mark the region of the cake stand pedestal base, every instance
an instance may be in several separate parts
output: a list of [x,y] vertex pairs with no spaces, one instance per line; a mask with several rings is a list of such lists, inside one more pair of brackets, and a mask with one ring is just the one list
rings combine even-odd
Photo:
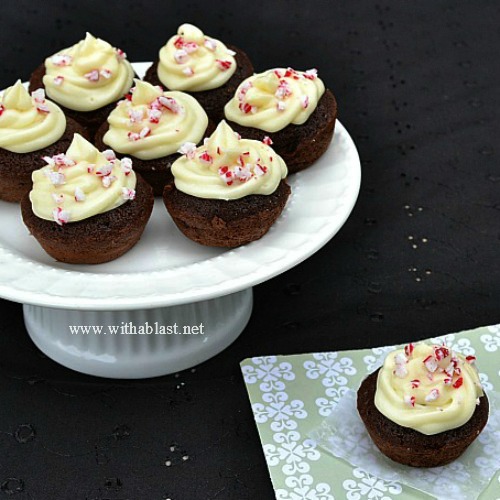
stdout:
[[242,332],[249,320],[252,309],[252,288],[232,294],[204,301],[168,307],[149,309],[106,311],[59,309],[24,304],[23,308],[26,327],[33,341],[42,352],[60,364],[79,372],[102,377],[125,379],[149,378],[180,371],[194,366],[214,356],[230,345]]

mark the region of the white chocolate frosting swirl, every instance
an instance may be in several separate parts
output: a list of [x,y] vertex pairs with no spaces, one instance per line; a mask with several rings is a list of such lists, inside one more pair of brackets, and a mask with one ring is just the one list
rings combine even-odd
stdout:
[[166,45],[162,47],[159,53],[158,76],[160,80],[168,89],[194,92],[208,90],[220,87],[226,83],[234,73],[237,66],[233,51],[229,50],[223,43],[218,40],[205,36],[201,30],[190,24],[183,24],[179,28],[176,36],[169,39]]
[[60,225],[85,219],[116,208],[135,197],[136,178],[130,159],[117,160],[113,152],[109,150],[101,153],[91,144],[77,133],[66,153],[44,158],[48,165],[32,173],[33,189],[29,194],[34,214],[43,219],[54,221]]
[[202,198],[232,200],[255,194],[268,195],[273,193],[287,174],[287,168],[281,157],[275,153],[269,145],[264,142],[239,138],[226,122],[222,120],[212,135],[205,142],[203,146],[196,148],[194,144],[185,144],[180,150],[184,155],[173,163],[172,171],[177,189],[187,194]]
[[291,124],[300,125],[306,122],[309,117],[314,111],[325,90],[323,82],[317,77],[317,73],[314,69],[303,72],[294,70],[290,68],[275,68],[252,76],[244,80],[239,86],[234,96],[225,106],[224,111],[227,119],[246,127],[251,127],[270,132],[276,132]]
[[378,375],[375,399],[375,405],[380,412],[392,421],[404,427],[411,428],[423,434],[432,435],[462,426],[470,419],[475,410],[478,400],[483,394],[477,370],[473,365],[475,356],[464,357],[443,346],[434,346],[423,343],[415,344],[411,344],[388,355]]
[[109,129],[102,140],[114,150],[144,160],[156,159],[176,153],[183,143],[188,142],[199,143],[203,136],[208,124],[208,117],[198,101],[189,95],[182,92],[173,91],[163,92],[160,88],[140,80],[135,80],[136,85],[133,89],[130,100],[126,99],[121,101],[108,117]]
[[134,72],[132,67],[121,50],[114,48],[108,43],[87,33],[86,38],[70,48],[65,49],[45,60],[45,67],[46,71],[43,81],[48,96],[58,103],[70,109],[78,111],[91,111],[101,108],[122,98],[129,90],[133,82]]
[[58,141],[62,136],[66,128],[66,119],[61,109],[53,103],[45,100],[43,89],[36,90],[31,97],[19,79],[14,85],[5,90],[0,101],[0,148],[16,153],[27,153],[42,149]]

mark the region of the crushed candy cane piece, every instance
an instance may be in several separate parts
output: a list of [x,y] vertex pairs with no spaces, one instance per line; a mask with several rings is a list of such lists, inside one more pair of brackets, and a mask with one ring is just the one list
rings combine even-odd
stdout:
[[397,365],[402,364],[406,364],[408,361],[407,357],[403,353],[399,353],[394,356],[394,360]]
[[159,123],[159,122],[161,118],[162,114],[161,110],[157,109],[149,109],[148,112],[148,121],[151,123]]
[[151,128],[147,127],[145,127],[140,131],[139,136],[142,140],[143,139],[150,135],[152,131],[151,132]]
[[158,101],[163,107],[176,114],[183,112],[183,108],[175,98],[164,96],[159,96]]
[[194,71],[193,68],[188,66],[183,69],[182,72],[185,76],[192,76],[194,75]]
[[127,55],[122,49],[117,48],[116,51],[118,58],[124,60],[122,59],[126,59]]
[[176,151],[179,153],[187,156],[187,158],[192,159],[194,158],[196,150],[196,144],[192,142],[186,142],[181,145],[181,147]]
[[410,405],[408,406],[414,407],[415,405],[416,400],[415,396],[408,395],[404,395],[403,399],[405,404]]
[[116,160],[116,156],[115,152],[111,149],[107,149],[107,150],[102,151],[102,153],[106,159],[106,160],[111,161]]
[[309,105],[309,96],[307,95],[303,95],[301,98],[301,104],[302,108],[307,109]]
[[204,42],[204,46],[209,50],[211,51],[215,51],[217,46],[217,44],[214,40],[207,38],[206,38]]
[[198,50],[198,44],[195,42],[187,42],[183,44],[183,46],[184,50],[189,54],[194,52]]
[[129,175],[130,173],[133,169],[133,163],[131,159],[127,157],[125,157],[121,159],[120,164],[121,170],[126,174],[124,175]]
[[232,62],[228,60],[224,60],[216,59],[215,61],[218,68],[219,69],[222,71],[226,71],[231,67],[232,63]]
[[142,121],[144,117],[143,110],[141,109],[130,109],[128,112],[129,120],[130,118],[130,123],[137,123]]
[[278,101],[276,105],[278,111],[282,112],[283,111],[286,109],[286,103],[282,101]]
[[80,202],[84,201],[86,198],[86,197],[83,191],[80,187],[77,186],[75,189],[74,194],[75,201]]
[[64,174],[60,172],[53,172],[53,171],[48,174],[50,182],[54,185],[61,185],[65,184],[66,179]]
[[45,100],[45,93],[44,89],[40,88],[31,93],[32,98],[34,99],[36,103],[43,103]]
[[211,155],[206,151],[201,154],[198,157],[201,162],[207,164],[211,164],[213,163],[213,159]]
[[435,356],[438,361],[440,361],[449,356],[450,353],[448,348],[447,348],[443,346],[435,348]]
[[108,175],[103,177],[102,176],[101,182],[102,180],[102,183],[105,188],[109,188],[112,183],[117,180],[117,177],[113,175]]
[[292,95],[292,90],[290,84],[285,80],[280,80],[278,87],[275,93],[275,96],[279,99],[284,99]]
[[101,76],[106,79],[107,79],[111,78],[112,74],[112,71],[108,69],[104,68],[99,71],[100,76]]
[[[257,163],[254,168],[253,173],[254,171],[255,176],[259,177],[267,173],[267,167],[263,165],[261,165]],[[272,157],[271,160],[272,162]]]
[[410,344],[405,345],[404,350],[405,354],[407,357],[411,357],[414,350],[414,344],[412,343],[408,343]]
[[408,375],[408,371],[406,365],[404,364],[397,364],[395,369],[393,372],[396,377],[400,378],[404,378]]
[[64,77],[60,75],[59,75],[55,77],[53,81],[55,85],[59,86],[63,84],[64,80]]
[[64,210],[60,207],[56,207],[55,209],[54,207],[52,214],[53,214],[53,218],[56,223],[61,226],[65,224],[69,221],[70,217],[70,215],[68,211]]
[[100,76],[99,71],[96,69],[94,69],[84,75],[84,77],[88,80],[92,82],[96,82],[99,80]]
[[72,60],[73,60],[72,56],[71,56],[67,54],[57,54],[51,57],[51,62],[56,66],[67,66],[72,64]]
[[257,107],[255,106],[253,106],[248,103],[240,102],[239,107],[239,108],[243,113],[248,114],[255,114],[257,111]]
[[265,136],[262,141],[265,145],[271,146],[273,143],[272,139],[268,136]]
[[419,387],[421,382],[420,381],[419,379],[413,379],[415,380],[411,380],[411,387],[414,389]]
[[438,399],[440,395],[439,389],[433,388],[425,398],[426,403],[427,402],[431,402],[434,401]]
[[133,132],[129,131],[127,134],[128,140],[131,141],[136,141],[140,139],[140,137],[139,133],[135,132]]
[[466,362],[467,362],[471,364],[473,364],[476,360],[476,356],[472,355],[470,355],[466,356]]
[[437,361],[435,357],[431,355],[428,355],[423,361],[424,364],[429,372],[433,373],[438,369],[438,365]]
[[318,74],[318,72],[316,68],[311,68],[313,69],[306,70],[303,75],[305,79],[306,78],[312,80],[316,79]]
[[229,49],[227,49],[227,54],[234,57],[236,54],[237,53],[233,50]]
[[186,62],[189,58],[188,52],[183,48],[179,49],[174,52],[174,58],[177,64],[182,64]]
[[136,191],[133,189],[125,187],[122,187],[122,198],[126,200],[134,200],[136,195]]
[[64,195],[62,194],[52,193],[52,198],[56,204],[60,204],[63,203],[64,199]]
[[95,170],[95,174],[100,177],[105,177],[110,175],[114,166],[110,163],[108,163],[100,167]]

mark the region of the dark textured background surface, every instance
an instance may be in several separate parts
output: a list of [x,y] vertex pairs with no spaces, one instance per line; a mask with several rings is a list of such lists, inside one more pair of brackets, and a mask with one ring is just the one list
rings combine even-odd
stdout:
[[331,242],[301,265],[255,288],[255,305],[251,322],[235,344],[220,355],[192,371],[148,381],[107,381],[71,372],[43,356],[30,341],[23,325],[21,305],[0,301],[0,497],[26,499],[272,499],[272,490],[238,365],[241,359],[258,354],[292,353],[374,346],[408,340],[500,322],[500,265],[497,258],[500,235],[499,88],[500,4],[491,1],[353,2],[326,1],[302,2],[154,2],[138,1],[79,2],[3,0],[0,36],[0,87],[11,85],[17,77],[25,79],[44,57],[81,39],[87,30],[124,49],[132,61],[152,60],[160,47],[183,21],[198,24],[206,33],[246,49],[258,71],[283,64],[302,69],[318,67],[322,78],[338,97],[340,119],[353,136],[362,158],[363,178],[359,201],[345,226]]

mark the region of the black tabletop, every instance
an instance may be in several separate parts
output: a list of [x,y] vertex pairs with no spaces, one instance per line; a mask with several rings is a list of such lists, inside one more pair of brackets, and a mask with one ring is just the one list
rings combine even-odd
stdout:
[[254,310],[249,324],[233,345],[211,360],[185,372],[144,381],[108,380],[72,372],[47,358],[31,342],[24,327],[21,304],[0,301],[0,498],[39,499],[173,499],[266,499],[274,496],[239,367],[240,360],[254,355],[299,353],[367,347],[418,339],[500,322],[499,208],[500,162],[498,117],[500,68],[498,61],[500,6],[495,1],[308,1],[147,2],[139,0],[71,2],[54,0],[42,2],[3,0],[0,36],[0,87],[10,86],[18,77],[25,80],[47,55],[77,42],[88,31],[125,50],[132,61],[150,61],[182,22],[193,22],[210,35],[245,49],[258,72],[274,66],[317,67],[323,80],[338,98],[340,119],[355,140],[362,162],[362,184],[358,202],[344,227],[327,245],[300,265],[254,288]]

